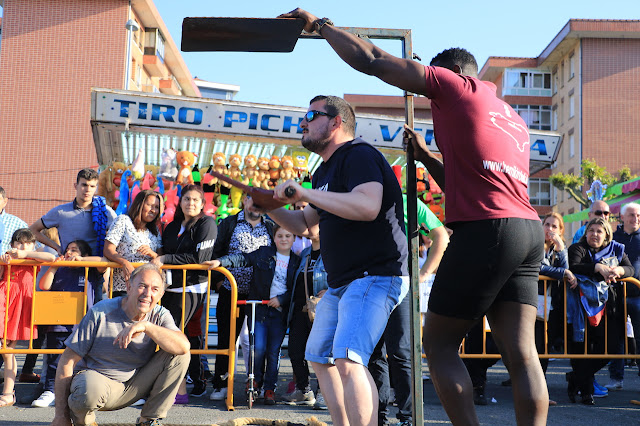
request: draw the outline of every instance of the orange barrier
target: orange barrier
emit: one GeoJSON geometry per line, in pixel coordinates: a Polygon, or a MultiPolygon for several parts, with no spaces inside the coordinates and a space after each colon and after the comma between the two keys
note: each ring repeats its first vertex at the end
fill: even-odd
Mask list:
{"type": "MultiPolygon", "coordinates": [[[[628,341],[624,338],[625,349],[623,354],[608,354],[608,335],[606,323],[607,320],[606,309],[604,314],[605,328],[605,354],[599,354],[587,353],[587,332],[588,327],[585,326],[585,338],[584,353],[580,354],[570,354],[568,351],[567,326],[567,313],[566,296],[564,302],[564,353],[549,353],[548,336],[548,312],[544,308],[544,344],[545,352],[538,355],[541,358],[557,358],[555,359],[586,358],[627,359],[640,359],[640,354],[629,354],[628,341]]],[[[482,353],[464,353],[464,339],[461,346],[460,355],[461,358],[501,358],[500,354],[486,353],[486,344],[487,334],[491,331],[484,326],[482,339],[483,341],[483,349],[482,353]]],[[[624,306],[624,335],[626,338],[627,299],[627,285],[631,284],[640,288],[640,281],[634,278],[626,278],[619,280],[625,283],[623,284],[624,306]]],[[[544,305],[546,306],[549,298],[547,288],[549,282],[557,280],[541,275],[538,280],[543,281],[544,291],[544,305]]],[[[565,293],[566,295],[567,284],[564,280],[565,293]]],[[[486,324],[486,317],[482,319],[486,324]]],[[[634,331],[640,334],[640,330],[634,331]]],[[[585,325],[587,320],[585,316],[585,325]]],[[[423,353],[422,357],[425,357],[423,353]]]]}
{"type": "MultiPolygon", "coordinates": [[[[112,262],[62,261],[39,263],[30,260],[11,260],[5,272],[6,276],[11,277],[11,267],[17,265],[32,265],[34,269],[33,296],[31,311],[31,330],[28,348],[24,349],[17,348],[13,349],[7,348],[6,340],[8,321],[8,309],[5,309],[4,328],[0,353],[29,354],[61,354],[64,349],[33,349],[34,326],[39,325],[71,325],[78,324],[87,311],[87,285],[83,292],[68,292],[36,291],[37,283],[36,274],[37,266],[74,267],[85,267],[85,282],[88,282],[88,272],[91,267],[106,268],[120,268],[119,264],[112,262]]],[[[214,349],[192,349],[191,354],[220,355],[227,355],[229,360],[228,369],[228,388],[226,404],[228,410],[234,410],[233,401],[233,389],[235,358],[236,358],[235,344],[230,344],[230,348],[214,349]]],[[[194,264],[190,265],[165,265],[161,269],[176,269],[183,270],[182,316],[179,326],[184,333],[185,323],[184,313],[186,282],[186,270],[208,270],[208,278],[206,312],[206,323],[209,324],[211,280],[211,273],[206,266],[194,264]]],[[[230,336],[236,336],[236,323],[235,318],[240,314],[237,305],[237,284],[234,277],[227,269],[221,267],[214,270],[223,274],[231,283],[231,303],[236,309],[231,309],[230,322],[230,336]]],[[[111,298],[113,291],[113,275],[110,274],[108,294],[111,298]]],[[[7,301],[11,290],[12,283],[8,279],[7,286],[7,301]]],[[[206,326],[204,341],[208,341],[209,330],[206,326]]],[[[133,263],[134,268],[142,263],[133,263]]],[[[230,343],[234,343],[230,338],[230,343]]]]}

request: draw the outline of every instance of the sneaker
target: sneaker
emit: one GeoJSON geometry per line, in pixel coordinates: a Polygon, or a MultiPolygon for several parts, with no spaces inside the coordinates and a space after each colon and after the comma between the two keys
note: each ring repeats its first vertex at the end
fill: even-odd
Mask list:
{"type": "Polygon", "coordinates": [[[40,396],[39,398],[33,401],[32,400],[31,406],[34,407],[47,407],[54,406],[55,404],[55,396],[53,392],[49,391],[44,391],[40,396]]]}
{"type": "Polygon", "coordinates": [[[162,424],[159,419],[152,419],[142,422],[138,421],[136,424],[136,426],[162,426],[162,424]]]}
{"type": "Polygon", "coordinates": [[[206,386],[206,381],[204,384],[200,382],[197,382],[193,388],[190,393],[190,396],[195,397],[201,397],[205,395],[206,395],[207,391],[206,386]]]}
{"type": "Polygon", "coordinates": [[[267,405],[275,405],[276,403],[275,398],[275,394],[273,390],[265,390],[264,395],[264,404],[267,405]]]}
{"type": "Polygon", "coordinates": [[[138,400],[132,403],[131,406],[141,406],[145,404],[146,402],[146,400],[141,398],[141,399],[138,400]]]}
{"type": "Polygon", "coordinates": [[[306,405],[310,406],[315,404],[316,399],[312,390],[308,389],[304,391],[299,389],[295,389],[295,391],[288,395],[285,395],[284,398],[288,403],[290,405],[306,405]]]}
{"type": "Polygon", "coordinates": [[[618,381],[614,380],[610,380],[608,384],[605,385],[605,388],[611,391],[622,390],[623,388],[623,382],[622,380],[618,381]]]}
{"type": "Polygon", "coordinates": [[[210,400],[215,401],[222,401],[226,399],[227,395],[227,388],[215,388],[210,395],[210,400]]]}
{"type": "Polygon", "coordinates": [[[594,381],[594,390],[593,397],[600,398],[608,396],[608,389],[599,385],[595,379],[594,381]]]}
{"type": "Polygon", "coordinates": [[[473,400],[475,405],[488,405],[488,402],[486,397],[484,394],[484,387],[476,387],[474,388],[473,389],[473,400]]]}
{"type": "Polygon", "coordinates": [[[314,410],[327,410],[328,408],[325,402],[325,400],[323,396],[320,391],[318,391],[316,397],[315,403],[313,407],[314,410]]]}
{"type": "Polygon", "coordinates": [[[41,376],[37,374],[33,373],[22,373],[18,376],[17,381],[21,383],[39,383],[41,378],[41,376]]]}
{"type": "Polygon", "coordinates": [[[189,400],[189,395],[187,394],[176,394],[175,400],[174,401],[174,405],[184,405],[188,404],[189,400]]]}

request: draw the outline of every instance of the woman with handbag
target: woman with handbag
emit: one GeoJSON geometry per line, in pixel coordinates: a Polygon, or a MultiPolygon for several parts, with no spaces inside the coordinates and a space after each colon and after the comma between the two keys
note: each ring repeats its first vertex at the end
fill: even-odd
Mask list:
{"type": "Polygon", "coordinates": [[[309,379],[310,375],[308,364],[305,358],[305,349],[315,314],[315,308],[328,287],[326,273],[320,252],[320,239],[317,226],[315,234],[309,238],[312,245],[301,252],[301,263],[296,274],[292,290],[291,305],[288,316],[289,334],[289,344],[288,349],[296,384],[295,390],[290,394],[284,397],[290,404],[313,405],[315,409],[327,409],[319,389],[315,396],[310,387],[309,379]]]}
{"type": "MultiPolygon", "coordinates": [[[[624,251],[624,245],[612,240],[612,230],[607,220],[601,217],[596,217],[587,224],[585,233],[579,242],[569,247],[569,266],[579,282],[567,290],[568,349],[570,353],[581,354],[587,349],[588,354],[603,354],[605,349],[605,323],[614,324],[616,314],[612,309],[615,305],[613,298],[623,296],[616,288],[616,280],[634,275],[634,269],[624,251]],[[605,310],[608,317],[606,322],[601,318],[605,310]],[[585,317],[588,317],[587,325],[585,330],[585,317]]],[[[567,373],[568,395],[571,402],[575,402],[579,391],[581,395],[581,402],[586,405],[594,405],[594,374],[608,363],[609,359],[575,358],[571,360],[572,371],[567,373]]]]}

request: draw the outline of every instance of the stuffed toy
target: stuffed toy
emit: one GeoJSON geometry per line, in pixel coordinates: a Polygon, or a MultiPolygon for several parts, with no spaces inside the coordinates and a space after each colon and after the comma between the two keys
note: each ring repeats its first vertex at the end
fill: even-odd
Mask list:
{"type": "Polygon", "coordinates": [[[113,162],[111,167],[113,170],[113,184],[117,187],[119,187],[121,182],[121,178],[124,172],[127,168],[124,162],[113,162]]]}
{"type": "Polygon", "coordinates": [[[269,173],[268,188],[272,188],[276,186],[280,177],[280,160],[278,156],[272,155],[269,161],[269,173]]]}
{"type": "Polygon", "coordinates": [[[159,167],[154,165],[145,165],[145,175],[142,180],[141,189],[145,190],[148,189],[155,189],[158,183],[157,174],[158,176],[159,167]]]}
{"type": "Polygon", "coordinates": [[[166,180],[171,181],[175,180],[178,174],[178,170],[174,164],[177,154],[175,150],[171,148],[164,148],[161,157],[161,164],[160,169],[157,176],[166,180]]]}
{"type": "Polygon", "coordinates": [[[181,151],[176,154],[177,161],[180,168],[176,179],[176,183],[180,185],[185,186],[189,184],[195,184],[192,175],[192,168],[195,163],[195,154],[188,151],[181,151]]]}
{"type": "Polygon", "coordinates": [[[100,172],[98,180],[98,187],[96,193],[96,195],[104,197],[106,202],[106,205],[111,206],[114,204],[115,198],[115,193],[116,189],[113,183],[114,175],[114,171],[112,166],[108,166],[100,172]]]}
{"type": "Polygon", "coordinates": [[[293,160],[291,156],[286,155],[281,158],[281,165],[282,169],[280,171],[280,178],[281,182],[287,181],[296,177],[296,173],[294,170],[294,165],[293,160]]]}
{"type": "Polygon", "coordinates": [[[241,155],[237,154],[232,154],[229,158],[229,165],[228,169],[229,177],[235,180],[241,181],[241,174],[240,167],[242,163],[242,159],[241,155]]]}
{"type": "Polygon", "coordinates": [[[249,153],[244,159],[244,166],[242,171],[243,177],[242,182],[246,185],[253,185],[253,181],[256,176],[256,172],[257,159],[255,155],[249,153]]]}
{"type": "Polygon", "coordinates": [[[132,173],[135,180],[140,180],[144,177],[145,171],[145,165],[144,167],[145,159],[145,154],[143,149],[141,148],[138,153],[134,161],[131,166],[132,173]]]}
{"type": "Polygon", "coordinates": [[[306,174],[308,170],[308,153],[300,151],[295,151],[291,153],[294,165],[294,169],[297,174],[298,178],[302,178],[304,174],[306,174]]]}
{"type": "MultiPolygon", "coordinates": [[[[215,152],[212,157],[213,165],[213,170],[218,173],[225,175],[227,175],[228,171],[226,165],[226,157],[224,153],[220,152],[215,152]]],[[[208,184],[213,184],[218,183],[218,179],[214,177],[208,184]]]]}
{"type": "Polygon", "coordinates": [[[257,163],[258,169],[255,177],[253,187],[261,187],[265,189],[269,189],[268,185],[269,175],[269,159],[265,157],[259,157],[257,163]]]}

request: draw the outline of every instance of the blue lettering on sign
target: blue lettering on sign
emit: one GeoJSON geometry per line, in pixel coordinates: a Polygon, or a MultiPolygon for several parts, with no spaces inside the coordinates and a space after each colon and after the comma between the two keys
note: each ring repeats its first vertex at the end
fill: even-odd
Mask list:
{"type": "MultiPolygon", "coordinates": [[[[284,118],[283,127],[283,132],[289,133],[293,124],[292,121],[293,121],[293,117],[289,116],[285,116],[284,118]]],[[[303,119],[303,117],[299,117],[297,125],[296,123],[297,129],[297,133],[301,134],[302,133],[302,129],[300,125],[303,119]]]]}
{"type": "Polygon", "coordinates": [[[255,130],[257,129],[258,115],[257,113],[252,113],[250,114],[249,123],[249,129],[251,130],[255,130]]]}
{"type": "Polygon", "coordinates": [[[148,104],[146,103],[142,103],[141,101],[138,106],[138,119],[147,119],[147,110],[148,104]]]}
{"type": "Polygon", "coordinates": [[[175,122],[173,116],[175,113],[175,107],[168,105],[156,104],[152,104],[151,120],[160,121],[160,116],[162,115],[165,121],[170,122],[175,122]]]}
{"type": "Polygon", "coordinates": [[[399,126],[393,135],[394,136],[391,136],[389,130],[389,126],[385,125],[380,125],[380,129],[382,134],[383,140],[386,142],[392,142],[398,134],[402,128],[403,127],[399,126]]]}
{"type": "Polygon", "coordinates": [[[225,111],[224,126],[225,127],[232,127],[232,126],[234,122],[243,123],[247,121],[247,114],[243,112],[233,111],[225,111]]]}
{"type": "Polygon", "coordinates": [[[129,116],[129,106],[132,104],[136,104],[136,102],[132,101],[114,99],[115,102],[119,102],[120,104],[120,117],[124,117],[128,118],[129,116]]]}
{"type": "Polygon", "coordinates": [[[281,116],[277,115],[273,115],[265,114],[262,116],[261,123],[261,130],[268,131],[276,131],[280,130],[276,128],[269,128],[269,120],[272,118],[278,118],[281,116]]]}
{"type": "Polygon", "coordinates": [[[198,125],[202,123],[203,111],[200,109],[196,108],[180,107],[178,115],[178,119],[180,123],[198,125]],[[188,119],[188,114],[191,110],[193,113],[193,118],[190,122],[188,119]]]}
{"type": "Polygon", "coordinates": [[[547,151],[545,141],[541,139],[539,139],[535,141],[535,142],[531,147],[532,152],[533,150],[538,151],[540,155],[546,156],[547,155],[547,151]]]}

